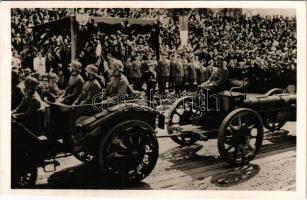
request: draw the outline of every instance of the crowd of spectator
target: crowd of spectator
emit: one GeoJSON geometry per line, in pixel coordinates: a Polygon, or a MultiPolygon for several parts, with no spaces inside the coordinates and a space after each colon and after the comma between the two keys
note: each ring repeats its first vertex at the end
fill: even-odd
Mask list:
{"type": "Polygon", "coordinates": [[[69,80],[69,71],[68,66],[71,61],[71,35],[68,31],[42,34],[37,41],[33,36],[33,26],[55,21],[72,15],[85,13],[90,16],[112,18],[135,18],[156,20],[151,31],[141,34],[129,29],[129,25],[125,22],[113,32],[104,32],[95,21],[91,20],[84,25],[79,25],[77,29],[79,36],[84,41],[79,43],[76,60],[82,64],[81,75],[85,78],[84,72],[85,67],[92,64],[97,66],[100,76],[104,78],[104,84],[109,80],[105,77],[106,69],[111,66],[107,55],[110,54],[125,65],[124,73],[135,90],[158,89],[159,93],[164,95],[168,92],[194,91],[198,85],[209,79],[214,69],[217,56],[223,56],[223,65],[230,71],[229,78],[240,79],[249,78],[252,92],[262,92],[273,87],[286,87],[290,84],[296,84],[296,57],[297,53],[296,34],[296,18],[291,18],[280,16],[247,16],[243,14],[231,15],[226,12],[215,12],[209,9],[189,9],[186,13],[188,17],[188,41],[187,46],[182,46],[180,38],[180,28],[178,16],[166,14],[159,9],[72,9],[65,8],[35,9],[19,9],[12,9],[11,20],[12,50],[12,67],[17,76],[13,86],[19,85],[29,72],[42,81],[46,74],[51,74],[60,90],[66,88],[69,80]],[[158,40],[153,40],[153,33],[158,33],[158,40]],[[159,47],[158,52],[155,44],[159,47]]]}

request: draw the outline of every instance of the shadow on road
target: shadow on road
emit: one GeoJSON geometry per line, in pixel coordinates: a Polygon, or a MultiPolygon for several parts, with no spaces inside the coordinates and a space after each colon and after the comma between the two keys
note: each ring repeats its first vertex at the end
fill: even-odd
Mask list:
{"type": "Polygon", "coordinates": [[[242,183],[252,178],[258,174],[260,170],[260,166],[255,164],[247,164],[247,165],[239,167],[233,168],[222,173],[220,173],[213,175],[210,181],[213,184],[220,187],[228,187],[242,183]]]}
{"type": "MultiPolygon", "coordinates": [[[[166,170],[179,170],[183,172],[191,177],[195,180],[202,180],[206,178],[211,177],[211,182],[216,185],[222,187],[227,187],[232,185],[241,183],[246,181],[258,174],[260,170],[260,166],[253,164],[249,164],[244,166],[238,167],[233,167],[228,164],[224,162],[216,155],[215,156],[201,155],[197,154],[198,151],[202,149],[203,145],[197,143],[187,147],[175,147],[162,154],[160,157],[172,163],[172,167],[166,170]]],[[[296,144],[296,136],[288,135],[288,132],[284,130],[281,130],[273,133],[267,132],[265,134],[264,140],[266,140],[263,144],[260,151],[259,155],[257,155],[256,159],[274,155],[283,152],[291,150],[295,150],[296,144]]]]}
{"type": "Polygon", "coordinates": [[[131,187],[137,187],[142,186],[142,188],[150,189],[150,187],[145,183],[138,183],[135,185],[113,185],[105,181],[104,181],[103,177],[99,174],[99,169],[97,165],[82,164],[80,165],[69,168],[56,172],[49,177],[47,184],[36,185],[36,188],[40,188],[61,189],[127,189],[131,187]]]}
{"type": "MultiPolygon", "coordinates": [[[[203,145],[197,143],[193,145],[184,147],[178,146],[170,149],[160,155],[160,158],[172,164],[170,167],[161,169],[167,173],[176,171],[180,171],[189,176],[194,180],[200,180],[211,177],[210,182],[220,187],[226,187],[246,181],[258,174],[261,167],[255,164],[250,164],[240,167],[232,167],[228,164],[224,162],[217,155],[198,155],[197,152],[203,148],[203,145]]],[[[119,186],[110,185],[110,183],[105,182],[99,174],[99,166],[93,165],[82,164],[56,172],[49,177],[47,184],[36,185],[35,188],[69,189],[136,189],[140,188],[146,190],[151,188],[149,184],[142,182],[137,185],[119,186]]],[[[295,150],[296,142],[296,137],[288,135],[283,131],[272,133],[265,133],[265,137],[266,143],[263,144],[260,152],[255,159],[281,153],[279,152],[289,151],[289,147],[295,150]]]]}

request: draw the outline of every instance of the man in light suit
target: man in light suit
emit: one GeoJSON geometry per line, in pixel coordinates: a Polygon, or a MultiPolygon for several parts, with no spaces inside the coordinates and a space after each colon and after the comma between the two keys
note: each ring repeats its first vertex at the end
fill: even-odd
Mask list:
{"type": "Polygon", "coordinates": [[[33,60],[33,67],[35,71],[41,75],[45,74],[46,72],[46,58],[42,56],[42,53],[40,52],[38,52],[36,57],[33,60]]]}

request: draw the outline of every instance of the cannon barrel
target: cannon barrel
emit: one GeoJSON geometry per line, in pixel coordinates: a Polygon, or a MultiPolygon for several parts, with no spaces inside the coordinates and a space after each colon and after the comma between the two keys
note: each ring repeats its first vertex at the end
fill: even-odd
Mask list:
{"type": "Polygon", "coordinates": [[[243,105],[246,107],[252,108],[256,110],[269,109],[267,110],[273,109],[271,110],[278,109],[282,109],[286,108],[293,107],[293,105],[296,105],[296,95],[292,94],[281,94],[279,95],[266,96],[258,97],[251,97],[243,101],[243,105]]]}

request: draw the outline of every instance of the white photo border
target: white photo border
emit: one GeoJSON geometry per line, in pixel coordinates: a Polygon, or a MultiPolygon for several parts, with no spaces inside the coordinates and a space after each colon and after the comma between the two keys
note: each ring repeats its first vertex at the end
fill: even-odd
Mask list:
{"type": "Polygon", "coordinates": [[[218,199],[223,198],[241,199],[245,198],[252,199],[288,199],[292,198],[299,199],[306,199],[306,106],[306,1],[205,1],[136,1],[106,1],[102,2],[90,1],[15,1],[13,2],[0,2],[0,18],[1,22],[0,29],[0,53],[1,57],[0,62],[0,109],[1,113],[0,118],[0,178],[0,193],[5,195],[32,196],[46,196],[44,197],[66,196],[79,198],[83,197],[118,198],[131,198],[144,197],[152,199],[159,198],[165,199],[174,198],[178,199],[195,198],[211,198],[218,199]],[[10,132],[10,118],[11,98],[10,94],[11,78],[11,49],[10,8],[31,8],[33,7],[42,8],[54,7],[59,8],[63,7],[68,8],[93,8],[98,7],[119,8],[123,7],[130,8],[228,8],[291,8],[296,9],[297,27],[297,95],[297,142],[296,183],[296,191],[289,192],[273,191],[221,191],[195,190],[191,191],[177,190],[148,190],[144,191],[138,190],[68,190],[41,189],[25,190],[12,190],[10,187],[10,132]]]}

